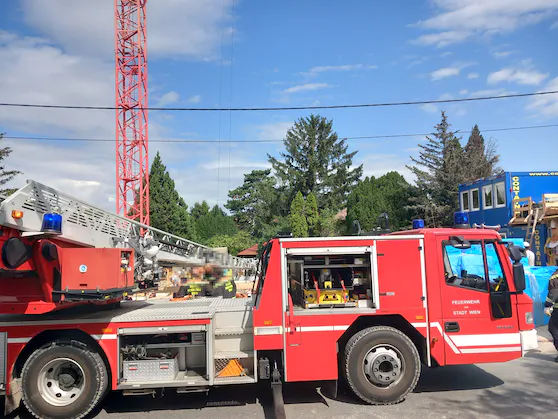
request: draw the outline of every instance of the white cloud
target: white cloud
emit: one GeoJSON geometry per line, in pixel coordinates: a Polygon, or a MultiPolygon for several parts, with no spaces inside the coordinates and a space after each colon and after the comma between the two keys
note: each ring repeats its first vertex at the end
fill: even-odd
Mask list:
{"type": "Polygon", "coordinates": [[[328,83],[307,83],[305,84],[293,86],[284,90],[284,93],[295,93],[305,91],[312,91],[322,89],[324,88],[331,87],[328,83]]]}
{"type": "Polygon", "coordinates": [[[258,125],[254,127],[256,134],[256,138],[262,140],[281,140],[285,137],[287,132],[293,125],[293,121],[283,121],[279,122],[258,125]]]}
{"type": "MultiPolygon", "coordinates": [[[[211,59],[217,57],[221,38],[221,28],[230,24],[231,16],[232,0],[207,0],[202,2],[195,0],[165,0],[164,2],[156,1],[147,1],[148,56],[183,57],[192,57],[200,59],[211,59]]],[[[114,2],[109,1],[23,0],[22,7],[25,23],[37,29],[42,33],[62,46],[64,51],[80,55],[101,57],[112,61],[114,50],[114,2]]]]}
{"type": "Polygon", "coordinates": [[[363,177],[370,177],[372,176],[379,177],[391,171],[396,171],[404,177],[409,182],[415,182],[415,177],[412,173],[406,166],[407,160],[407,156],[403,157],[395,154],[382,154],[374,153],[372,154],[364,154],[360,156],[357,154],[354,164],[357,166],[363,163],[363,177]]]}
{"type": "MultiPolygon", "coordinates": [[[[68,54],[50,44],[47,39],[37,38],[21,37],[5,32],[0,32],[0,91],[5,102],[23,103],[93,105],[111,104],[114,93],[114,66],[84,57],[80,57],[68,54]]],[[[88,136],[103,137],[113,137],[115,132],[114,111],[97,111],[2,107],[0,111],[0,119],[5,130],[11,131],[36,132],[46,135],[62,131],[67,134],[88,136]]]]}
{"type": "Polygon", "coordinates": [[[468,79],[475,79],[479,77],[479,74],[477,73],[471,72],[473,73],[469,73],[467,76],[468,79]]]}
{"type": "Polygon", "coordinates": [[[553,30],[558,29],[558,21],[555,22],[550,26],[550,30],[551,28],[553,30]]]}
{"type": "Polygon", "coordinates": [[[441,79],[453,76],[457,76],[460,72],[460,68],[451,67],[447,67],[449,68],[441,68],[434,71],[430,73],[431,79],[433,81],[441,80],[441,79]]]}
{"type": "Polygon", "coordinates": [[[178,102],[180,100],[180,96],[177,92],[173,91],[169,91],[162,96],[157,103],[156,107],[163,107],[170,104],[178,102]]]}
{"type": "Polygon", "coordinates": [[[515,51],[496,51],[498,52],[494,52],[493,54],[495,58],[504,58],[512,54],[515,51]]]}
{"type": "Polygon", "coordinates": [[[310,74],[308,75],[315,74],[313,75],[320,73],[334,71],[351,71],[360,70],[373,69],[377,69],[377,65],[353,64],[346,64],[348,65],[326,66],[318,66],[311,68],[308,72],[303,74],[310,74]]]}
{"type": "MultiPolygon", "coordinates": [[[[540,114],[548,118],[554,118],[558,117],[558,94],[548,94],[537,96],[532,98],[530,102],[527,106],[527,109],[536,111],[540,114]]],[[[558,76],[547,83],[542,91],[558,91],[558,76]]]]}
{"type": "Polygon", "coordinates": [[[475,63],[454,63],[451,67],[447,67],[438,69],[430,73],[431,80],[434,81],[440,80],[448,77],[457,76],[460,74],[461,70],[465,68],[474,64],[475,63]]]}
{"type": "Polygon", "coordinates": [[[413,26],[432,32],[418,37],[414,42],[418,44],[443,46],[460,42],[475,36],[481,36],[511,32],[520,27],[534,24],[553,16],[554,12],[558,11],[558,0],[489,0],[433,0],[436,10],[434,15],[426,20],[417,22],[413,26]]]}
{"type": "Polygon", "coordinates": [[[462,95],[466,95],[468,92],[468,90],[467,89],[463,89],[459,92],[461,96],[462,95]]]}
{"type": "Polygon", "coordinates": [[[426,112],[431,113],[436,113],[438,112],[438,108],[436,105],[429,103],[428,104],[424,104],[419,107],[426,112]]]}
{"type": "Polygon", "coordinates": [[[454,53],[450,51],[447,51],[445,52],[441,54],[440,53],[440,57],[444,57],[449,56],[454,54],[454,53]]]}
{"type": "Polygon", "coordinates": [[[496,84],[502,82],[506,82],[510,83],[512,82],[524,85],[540,85],[549,75],[533,70],[524,70],[513,68],[505,68],[498,71],[490,73],[487,78],[487,84],[496,84]]]}
{"type": "Polygon", "coordinates": [[[189,103],[197,103],[201,102],[202,98],[201,95],[193,95],[195,96],[191,96],[188,100],[189,103]]]}
{"type": "Polygon", "coordinates": [[[503,88],[499,89],[489,89],[481,90],[470,92],[470,97],[484,97],[501,96],[513,94],[516,92],[509,91],[503,88]]]}

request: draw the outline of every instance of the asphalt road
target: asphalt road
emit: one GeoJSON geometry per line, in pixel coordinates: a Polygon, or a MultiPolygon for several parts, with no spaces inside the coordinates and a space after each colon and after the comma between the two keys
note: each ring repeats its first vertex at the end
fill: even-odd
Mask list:
{"type": "MultiPolygon", "coordinates": [[[[392,406],[370,406],[361,404],[353,396],[345,394],[334,400],[322,396],[320,388],[315,385],[299,384],[285,386],[284,390],[287,418],[354,419],[393,418],[423,419],[532,418],[558,418],[558,363],[553,362],[556,353],[551,343],[541,343],[538,350],[521,359],[507,363],[447,367],[424,371],[416,390],[402,403],[392,406]]],[[[266,419],[273,418],[271,394],[267,387],[246,386],[215,389],[208,394],[177,395],[170,391],[163,397],[140,396],[126,397],[116,393],[109,395],[102,404],[102,409],[94,414],[95,419],[174,419],[266,419]]],[[[30,417],[23,413],[17,417],[23,419],[30,417]]]]}

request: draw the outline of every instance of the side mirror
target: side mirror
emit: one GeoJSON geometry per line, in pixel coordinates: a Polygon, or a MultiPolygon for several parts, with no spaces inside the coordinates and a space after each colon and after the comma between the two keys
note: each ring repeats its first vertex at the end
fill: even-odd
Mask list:
{"type": "Polygon", "coordinates": [[[522,264],[518,261],[516,261],[513,265],[513,272],[515,287],[517,291],[522,292],[526,289],[526,281],[524,269],[522,264]]]}
{"type": "Polygon", "coordinates": [[[455,248],[463,250],[463,249],[467,249],[471,248],[471,243],[466,240],[463,239],[463,237],[456,236],[452,236],[449,241],[450,245],[455,248]]]}
{"type": "MultiPolygon", "coordinates": [[[[521,260],[523,256],[522,253],[521,248],[512,244],[511,243],[508,247],[508,251],[510,256],[515,263],[517,263],[521,260]]],[[[514,270],[515,268],[515,264],[514,265],[514,270]]]]}

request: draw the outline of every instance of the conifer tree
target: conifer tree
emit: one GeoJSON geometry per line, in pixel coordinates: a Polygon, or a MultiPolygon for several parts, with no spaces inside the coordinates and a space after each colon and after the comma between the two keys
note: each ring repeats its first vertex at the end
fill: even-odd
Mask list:
{"type": "Polygon", "coordinates": [[[305,206],[305,214],[306,220],[308,227],[308,232],[310,236],[316,236],[318,233],[318,228],[319,218],[317,201],[316,197],[314,193],[310,193],[306,199],[305,206]]]}
{"type": "Polygon", "coordinates": [[[357,182],[362,173],[362,165],[351,169],[354,156],[358,151],[348,152],[348,146],[345,139],[339,139],[337,133],[332,130],[333,121],[317,115],[311,115],[306,118],[300,118],[288,131],[284,140],[285,152],[281,153],[281,159],[277,159],[268,155],[269,160],[276,174],[280,180],[287,198],[285,202],[291,202],[298,191],[304,196],[314,193],[317,199],[319,209],[328,208],[335,210],[339,210],[345,205],[348,194],[353,185],[357,182]]]}
{"type": "Polygon", "coordinates": [[[407,167],[417,178],[416,182],[420,193],[413,201],[410,207],[419,213],[425,219],[425,223],[430,226],[447,226],[452,224],[453,214],[458,208],[458,185],[466,180],[467,176],[466,171],[465,155],[459,139],[450,129],[451,125],[447,121],[447,116],[442,110],[442,121],[435,126],[436,132],[431,136],[427,136],[427,144],[418,144],[421,149],[418,158],[410,157],[416,165],[407,167]]]}
{"type": "MultiPolygon", "coordinates": [[[[17,190],[14,188],[5,188],[5,185],[16,177],[18,175],[23,173],[16,170],[6,170],[5,162],[4,161],[13,151],[11,147],[5,147],[0,149],[0,194],[9,195],[17,190]]],[[[0,133],[0,140],[3,138],[4,134],[0,133]]]]}
{"type": "Polygon", "coordinates": [[[305,208],[305,204],[304,199],[302,194],[299,190],[293,200],[291,204],[289,218],[291,230],[293,237],[308,237],[308,225],[306,219],[305,208]]]}
{"type": "Polygon", "coordinates": [[[496,154],[495,148],[495,144],[491,142],[486,143],[477,125],[475,125],[472,130],[467,143],[464,148],[465,154],[465,166],[467,173],[467,180],[472,181],[481,178],[487,178],[500,170],[496,167],[500,157],[496,154]]]}

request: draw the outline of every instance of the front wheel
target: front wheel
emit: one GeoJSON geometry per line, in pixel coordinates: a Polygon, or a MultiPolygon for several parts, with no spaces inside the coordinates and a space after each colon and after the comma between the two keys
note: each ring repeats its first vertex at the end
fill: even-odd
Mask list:
{"type": "Polygon", "coordinates": [[[393,404],[402,401],[408,393],[414,389],[420,376],[421,366],[419,355],[414,343],[407,336],[397,329],[385,326],[378,326],[365,329],[352,336],[345,348],[344,364],[345,376],[349,385],[354,393],[365,402],[372,404],[393,404]]]}
{"type": "Polygon", "coordinates": [[[39,419],[63,419],[70,418],[77,419],[82,418],[92,411],[106,392],[108,385],[107,370],[104,362],[99,354],[88,349],[67,344],[54,343],[47,347],[41,348],[32,353],[24,365],[22,372],[22,398],[25,406],[30,413],[39,419]]]}

